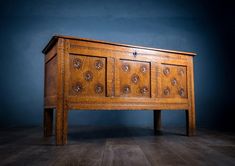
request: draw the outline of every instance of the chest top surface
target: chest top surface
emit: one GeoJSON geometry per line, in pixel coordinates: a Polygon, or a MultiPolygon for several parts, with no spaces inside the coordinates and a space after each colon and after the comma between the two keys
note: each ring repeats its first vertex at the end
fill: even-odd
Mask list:
{"type": "Polygon", "coordinates": [[[132,45],[128,44],[124,44],[112,42],[110,42],[99,40],[90,39],[86,38],[82,38],[70,36],[56,35],[54,36],[53,36],[45,47],[42,52],[45,54],[49,51],[58,40],[59,38],[75,40],[80,41],[96,43],[111,45],[116,46],[120,46],[130,48],[136,48],[150,50],[164,52],[172,53],[176,53],[185,55],[194,56],[197,54],[192,52],[179,51],[163,49],[148,47],[132,45]]]}

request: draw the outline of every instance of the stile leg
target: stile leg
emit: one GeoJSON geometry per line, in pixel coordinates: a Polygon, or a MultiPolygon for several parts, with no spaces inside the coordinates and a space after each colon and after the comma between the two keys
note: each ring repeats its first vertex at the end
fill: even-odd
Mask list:
{"type": "Polygon", "coordinates": [[[159,132],[161,128],[161,110],[155,110],[153,111],[154,115],[154,132],[156,135],[158,131],[159,132]]]}
{"type": "Polygon", "coordinates": [[[195,122],[195,113],[193,109],[188,109],[190,110],[185,110],[186,114],[186,134],[187,136],[191,136],[195,135],[195,127],[196,129],[195,122]]]}
{"type": "Polygon", "coordinates": [[[53,109],[51,108],[44,108],[44,137],[47,137],[52,136],[53,130],[53,109]]]}
{"type": "Polygon", "coordinates": [[[68,119],[68,110],[66,109],[65,111],[64,109],[63,123],[64,121],[63,126],[63,144],[67,144],[67,140],[68,130],[68,121],[67,123],[68,119]]]}
{"type": "Polygon", "coordinates": [[[57,109],[56,112],[56,131],[55,129],[56,138],[55,136],[56,145],[62,145],[67,144],[67,117],[68,111],[66,110],[61,109],[57,109]]]}

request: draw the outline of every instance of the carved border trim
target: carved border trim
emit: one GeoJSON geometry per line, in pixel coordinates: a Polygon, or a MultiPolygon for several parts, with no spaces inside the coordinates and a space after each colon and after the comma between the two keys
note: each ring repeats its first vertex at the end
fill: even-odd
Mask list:
{"type": "MultiPolygon", "coordinates": [[[[86,46],[82,46],[75,44],[70,44],[70,48],[78,48],[92,50],[100,50],[108,52],[127,53],[130,55],[128,56],[133,56],[133,52],[123,51],[110,49],[102,48],[94,47],[86,46]]],[[[177,59],[186,60],[187,62],[187,58],[177,57],[178,58],[172,57],[171,57],[166,54],[166,55],[163,56],[163,58],[177,59]]],[[[142,54],[144,53],[138,53],[138,55],[144,55],[157,56],[154,54],[150,54],[146,53],[142,54]]],[[[179,56],[182,54],[177,55],[179,56]]],[[[163,55],[158,55],[161,56],[163,55]]]]}

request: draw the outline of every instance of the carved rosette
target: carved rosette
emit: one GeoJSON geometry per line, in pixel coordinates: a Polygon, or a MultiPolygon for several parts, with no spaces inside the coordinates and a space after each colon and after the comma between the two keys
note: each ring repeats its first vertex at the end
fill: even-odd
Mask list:
{"type": "Polygon", "coordinates": [[[95,67],[97,70],[101,70],[103,67],[103,62],[101,60],[97,60],[95,63],[95,67]]]}
{"type": "Polygon", "coordinates": [[[131,91],[131,89],[129,85],[125,85],[123,88],[123,93],[126,94],[130,93],[131,91]]]}
{"type": "Polygon", "coordinates": [[[139,76],[137,74],[133,74],[131,77],[131,79],[132,83],[137,84],[139,81],[139,76]]]}
{"type": "Polygon", "coordinates": [[[183,76],[185,72],[184,69],[180,68],[178,70],[178,74],[181,76],[183,76]]]}
{"type": "Polygon", "coordinates": [[[146,65],[142,65],[140,68],[140,72],[144,74],[147,72],[147,68],[146,65]]]}
{"type": "Polygon", "coordinates": [[[166,67],[163,69],[163,72],[166,77],[167,76],[170,74],[170,68],[166,67]]]}
{"type": "Polygon", "coordinates": [[[185,92],[183,88],[180,88],[180,90],[178,92],[181,97],[184,97],[185,96],[185,92]]]}
{"type": "Polygon", "coordinates": [[[95,91],[98,95],[99,94],[103,93],[104,87],[102,84],[98,83],[95,85],[95,91]]]}
{"type": "Polygon", "coordinates": [[[166,96],[169,96],[170,94],[170,88],[168,87],[163,90],[163,94],[166,96]]]}
{"type": "Polygon", "coordinates": [[[177,85],[177,81],[176,78],[172,78],[171,80],[171,84],[174,86],[177,85]]]}
{"type": "Polygon", "coordinates": [[[79,93],[81,93],[83,89],[83,86],[81,82],[77,82],[73,87],[74,88],[72,88],[74,92],[79,93]]]}
{"type": "Polygon", "coordinates": [[[125,72],[129,72],[130,70],[130,65],[128,64],[123,64],[122,66],[122,70],[125,72]]]}
{"type": "Polygon", "coordinates": [[[76,58],[74,59],[73,60],[73,67],[77,69],[80,69],[82,65],[82,63],[81,59],[77,58],[76,58]]]}
{"type": "Polygon", "coordinates": [[[147,93],[148,93],[148,87],[146,86],[144,86],[140,88],[140,93],[143,95],[147,93]]]}
{"type": "Polygon", "coordinates": [[[93,77],[93,73],[90,71],[86,71],[84,74],[84,79],[87,81],[92,81],[93,77]]]}

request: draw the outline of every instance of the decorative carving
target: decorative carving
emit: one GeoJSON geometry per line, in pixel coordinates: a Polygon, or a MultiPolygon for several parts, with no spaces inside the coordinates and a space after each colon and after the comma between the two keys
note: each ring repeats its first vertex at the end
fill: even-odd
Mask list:
{"type": "Polygon", "coordinates": [[[87,81],[92,81],[93,77],[93,75],[91,71],[86,71],[84,74],[84,79],[87,81]]]}
{"type": "Polygon", "coordinates": [[[100,60],[96,60],[95,65],[95,66],[97,70],[101,70],[103,67],[103,62],[100,60]]]}
{"type": "Polygon", "coordinates": [[[137,84],[139,80],[139,76],[137,74],[133,74],[131,78],[131,81],[135,84],[137,84]]]}
{"type": "Polygon", "coordinates": [[[73,87],[73,90],[77,93],[81,93],[83,89],[83,86],[81,82],[77,82],[73,87]]]}
{"type": "Polygon", "coordinates": [[[185,92],[183,88],[180,88],[179,93],[180,96],[183,97],[185,96],[185,92]]]}
{"type": "Polygon", "coordinates": [[[181,76],[185,75],[183,74],[185,73],[183,68],[179,68],[178,70],[178,74],[181,76]]]}
{"type": "Polygon", "coordinates": [[[163,69],[164,76],[165,74],[166,76],[170,74],[170,68],[166,67],[163,69]]]}
{"type": "Polygon", "coordinates": [[[144,87],[140,88],[140,93],[143,95],[147,93],[148,93],[148,87],[146,86],[142,86],[144,87]]]}
{"type": "Polygon", "coordinates": [[[146,65],[142,65],[140,68],[140,72],[143,73],[143,74],[147,72],[147,68],[146,65]]]}
{"type": "Polygon", "coordinates": [[[123,64],[122,66],[122,70],[126,72],[130,71],[130,65],[128,64],[123,64]]]}
{"type": "Polygon", "coordinates": [[[177,83],[177,82],[176,78],[172,78],[174,79],[171,79],[171,83],[174,87],[177,83]]]}
{"type": "Polygon", "coordinates": [[[103,93],[103,89],[104,89],[103,85],[99,83],[98,82],[95,86],[95,91],[98,95],[99,94],[103,93]]]}
{"type": "Polygon", "coordinates": [[[79,69],[80,69],[82,65],[82,61],[78,58],[74,58],[76,59],[73,59],[73,64],[74,68],[79,69]]]}
{"type": "Polygon", "coordinates": [[[168,87],[163,90],[163,94],[166,96],[169,96],[170,94],[170,88],[168,87]]]}
{"type": "Polygon", "coordinates": [[[123,93],[126,94],[130,93],[131,91],[131,89],[129,85],[125,85],[123,88],[123,93]]]}
{"type": "MultiPolygon", "coordinates": [[[[119,53],[123,53],[126,54],[131,52],[125,51],[116,50],[112,49],[108,48],[109,49],[105,48],[102,48],[104,47],[100,48],[88,46],[83,46],[74,44],[70,44],[70,48],[74,49],[78,48],[88,50],[102,50],[102,51],[107,53],[109,54],[111,52],[119,53]]],[[[172,56],[174,57],[170,56],[167,56],[166,54],[166,57],[170,57],[172,59],[179,59],[179,58],[178,56],[172,56]]],[[[156,54],[144,53],[144,55],[156,56],[156,54]]],[[[187,57],[183,56],[180,56],[180,58],[180,59],[184,60],[187,60],[187,57]]]]}

